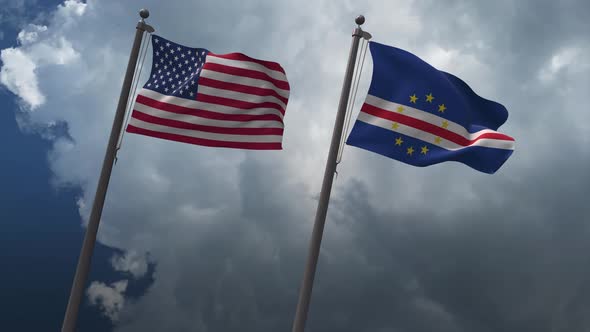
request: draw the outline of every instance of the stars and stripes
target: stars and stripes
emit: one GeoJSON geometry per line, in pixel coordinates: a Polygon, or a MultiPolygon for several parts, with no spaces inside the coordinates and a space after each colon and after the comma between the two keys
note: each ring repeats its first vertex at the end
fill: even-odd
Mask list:
{"type": "Polygon", "coordinates": [[[186,47],[154,35],[152,39],[153,54],[152,69],[149,79],[138,94],[127,130],[129,132],[170,140],[206,146],[262,150],[277,150],[282,148],[282,139],[284,127],[284,117],[288,101],[290,88],[283,68],[277,63],[255,59],[239,53],[223,54],[215,54],[205,49],[186,47]]]}

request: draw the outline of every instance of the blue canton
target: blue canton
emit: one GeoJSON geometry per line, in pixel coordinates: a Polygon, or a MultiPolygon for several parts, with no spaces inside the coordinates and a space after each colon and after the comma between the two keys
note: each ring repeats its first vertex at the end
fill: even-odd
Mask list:
{"type": "Polygon", "coordinates": [[[162,94],[187,99],[195,100],[197,94],[198,80],[205,61],[208,50],[200,48],[191,48],[170,41],[155,35],[152,38],[153,57],[151,75],[144,87],[162,94]]]}

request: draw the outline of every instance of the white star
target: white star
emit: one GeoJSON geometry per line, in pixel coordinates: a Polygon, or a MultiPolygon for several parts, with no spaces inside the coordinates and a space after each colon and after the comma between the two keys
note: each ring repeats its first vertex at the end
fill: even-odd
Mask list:
{"type": "Polygon", "coordinates": [[[182,81],[178,81],[178,84],[181,85],[182,83],[182,81]]]}
{"type": "MultiPolygon", "coordinates": [[[[172,88],[175,89],[176,85],[174,84],[172,84],[172,88]]],[[[176,92],[176,90],[173,91],[176,92]]]]}
{"type": "Polygon", "coordinates": [[[164,63],[164,59],[162,57],[160,60],[160,63],[164,63]]]}
{"type": "Polygon", "coordinates": [[[173,80],[171,76],[168,80],[171,82],[173,80]]]}
{"type": "Polygon", "coordinates": [[[156,74],[154,74],[153,73],[152,78],[156,78],[156,74]]]}
{"type": "Polygon", "coordinates": [[[156,87],[156,89],[160,86],[156,84],[155,89],[156,87]]]}
{"type": "Polygon", "coordinates": [[[157,51],[155,52],[156,56],[159,56],[159,51],[157,51]]]}
{"type": "Polygon", "coordinates": [[[166,70],[168,66],[166,65],[164,65],[163,69],[164,67],[164,70],[166,70]]]}
{"type": "Polygon", "coordinates": [[[177,47],[177,50],[180,51],[181,51],[181,47],[177,47]]]}
{"type": "Polygon", "coordinates": [[[170,47],[170,43],[168,41],[166,44],[166,47],[170,47]]]}
{"type": "Polygon", "coordinates": [[[193,57],[195,56],[191,57],[191,61],[195,62],[193,61],[195,61],[195,57],[193,57]]]}
{"type": "Polygon", "coordinates": [[[182,66],[181,62],[180,64],[179,62],[178,67],[181,68],[182,66]]]}
{"type": "Polygon", "coordinates": [[[194,85],[195,83],[194,79],[192,82],[191,80],[191,85],[194,85]]]}
{"type": "Polygon", "coordinates": [[[161,74],[160,79],[163,79],[165,77],[162,75],[161,74]]]}
{"type": "Polygon", "coordinates": [[[158,82],[157,78],[155,81],[154,79],[154,83],[157,83],[158,82]]]}
{"type": "Polygon", "coordinates": [[[190,93],[191,98],[194,94],[193,92],[190,92],[190,93]]]}
{"type": "Polygon", "coordinates": [[[184,63],[187,64],[190,62],[187,60],[186,59],[184,63]]]}
{"type": "Polygon", "coordinates": [[[183,70],[182,73],[184,76],[186,72],[183,70]]]}
{"type": "Polygon", "coordinates": [[[170,90],[167,88],[165,88],[164,91],[167,92],[170,90]]]}
{"type": "Polygon", "coordinates": [[[174,49],[170,49],[170,54],[174,54],[175,50],[174,52],[174,49]]]}
{"type": "Polygon", "coordinates": [[[167,71],[166,74],[168,76],[170,76],[170,71],[167,71]]]}
{"type": "Polygon", "coordinates": [[[155,68],[157,68],[159,64],[157,63],[154,64],[155,68]]]}
{"type": "Polygon", "coordinates": [[[173,63],[173,61],[169,61],[169,64],[172,65],[173,63]]]}
{"type": "Polygon", "coordinates": [[[173,68],[172,71],[175,72],[176,72],[176,68],[173,68]]]}
{"type": "Polygon", "coordinates": [[[164,47],[162,46],[160,46],[160,50],[163,51],[164,49],[164,47]]]}
{"type": "Polygon", "coordinates": [[[181,57],[184,58],[185,56],[184,52],[183,54],[182,52],[181,57]]]}
{"type": "Polygon", "coordinates": [[[179,74],[176,74],[175,77],[178,78],[179,78],[179,74]]]}
{"type": "Polygon", "coordinates": [[[159,43],[159,39],[155,38],[154,37],[154,42],[157,43],[159,43]]]}
{"type": "Polygon", "coordinates": [[[178,61],[179,58],[176,56],[174,58],[175,61],[178,61]]]}
{"type": "Polygon", "coordinates": [[[158,73],[161,73],[162,72],[161,68],[159,71],[158,69],[158,73]]]}
{"type": "Polygon", "coordinates": [[[168,58],[168,54],[167,53],[164,55],[167,59],[168,58]]]}
{"type": "Polygon", "coordinates": [[[148,83],[147,86],[150,87],[151,85],[151,83],[148,83]]]}

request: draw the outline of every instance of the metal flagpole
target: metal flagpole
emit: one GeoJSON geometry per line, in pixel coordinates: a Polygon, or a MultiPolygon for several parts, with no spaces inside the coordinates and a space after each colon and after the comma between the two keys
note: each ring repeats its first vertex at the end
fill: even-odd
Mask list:
{"type": "Polygon", "coordinates": [[[136,32],[124,80],[105,155],[95,196],[76,271],[62,327],[62,332],[74,332],[79,309],[83,295],[90,268],[92,255],[96,240],[100,220],[107,190],[116,154],[116,147],[122,128],[127,104],[141,44],[144,32],[154,32],[153,28],[145,23],[144,19],[149,18],[149,11],[143,8],[139,13],[141,18],[136,27],[136,32]]]}
{"type": "Polygon", "coordinates": [[[352,36],[353,38],[343,84],[332,137],[321,190],[313,229],[309,248],[308,257],[298,301],[295,318],[293,325],[292,332],[304,332],[305,325],[310,301],[313,284],[321,243],[333,180],[336,169],[338,151],[342,136],[343,126],[351,88],[353,74],[359,43],[361,37],[366,39],[370,39],[370,34],[363,31],[360,26],[364,23],[365,19],[361,14],[355,20],[357,27],[354,31],[352,36]]]}

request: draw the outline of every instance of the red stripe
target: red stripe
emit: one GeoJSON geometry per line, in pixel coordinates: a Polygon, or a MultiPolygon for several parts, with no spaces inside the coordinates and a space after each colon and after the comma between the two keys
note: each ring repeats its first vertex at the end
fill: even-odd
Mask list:
{"type": "Polygon", "coordinates": [[[168,140],[181,142],[198,145],[213,147],[220,147],[241,149],[260,150],[282,150],[282,143],[279,142],[275,143],[245,142],[232,142],[211,140],[199,138],[189,137],[181,135],[160,132],[139,128],[129,124],[127,127],[126,131],[130,133],[134,133],[168,140]]]}
{"type": "Polygon", "coordinates": [[[279,111],[284,115],[285,111],[282,106],[275,103],[269,102],[255,103],[243,101],[236,100],[228,98],[221,97],[199,93],[197,95],[197,101],[205,102],[215,104],[227,106],[242,109],[265,108],[270,108],[275,109],[279,111]]]}
{"type": "Polygon", "coordinates": [[[241,53],[219,54],[215,54],[210,52],[207,56],[212,56],[220,58],[228,59],[232,60],[245,61],[253,62],[261,65],[269,69],[280,72],[285,75],[284,69],[278,63],[274,62],[261,60],[253,58],[241,53]]]}
{"type": "Polygon", "coordinates": [[[132,112],[132,117],[142,121],[154,124],[166,126],[174,128],[214,133],[236,135],[276,135],[283,136],[283,128],[250,128],[238,127],[234,128],[211,126],[197,124],[180,121],[179,120],[167,119],[154,116],[135,110],[132,112]]]}
{"type": "Polygon", "coordinates": [[[260,96],[271,96],[275,97],[280,100],[286,105],[288,103],[288,99],[278,94],[275,90],[263,88],[255,87],[234,83],[222,81],[217,80],[205,77],[200,77],[197,84],[215,88],[233,91],[255,95],[260,96]]]}
{"type": "Polygon", "coordinates": [[[461,135],[424,121],[399,113],[387,111],[365,103],[362,108],[361,111],[374,116],[389,120],[427,132],[431,134],[435,135],[462,146],[469,146],[481,139],[493,139],[514,141],[514,139],[506,135],[499,133],[485,133],[472,140],[467,139],[461,135]]]}
{"type": "Polygon", "coordinates": [[[185,114],[210,119],[232,121],[240,121],[244,122],[251,121],[276,121],[283,123],[281,117],[276,114],[264,114],[260,115],[242,114],[229,114],[221,113],[205,110],[190,108],[158,101],[138,94],[136,101],[141,104],[155,108],[164,111],[180,114],[185,114]]]}
{"type": "Polygon", "coordinates": [[[240,76],[263,80],[270,82],[278,88],[285,90],[290,90],[289,82],[285,81],[276,79],[262,72],[257,71],[253,70],[235,67],[214,63],[206,62],[203,66],[203,70],[209,70],[236,76],[240,76]]]}

